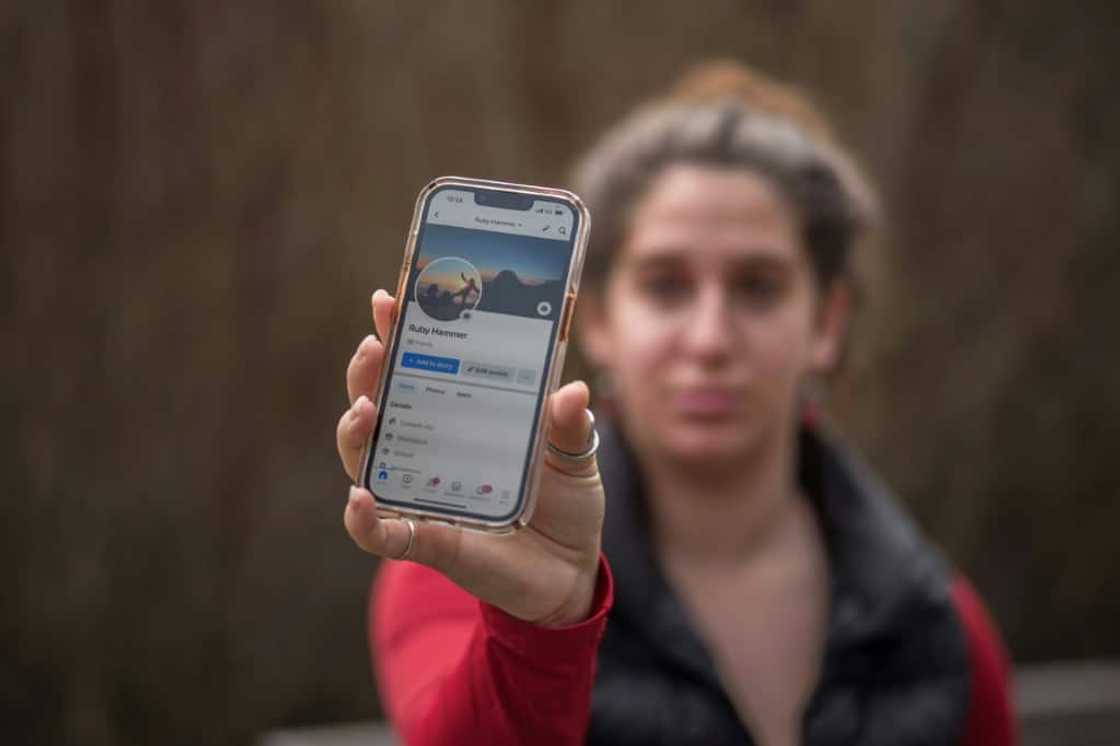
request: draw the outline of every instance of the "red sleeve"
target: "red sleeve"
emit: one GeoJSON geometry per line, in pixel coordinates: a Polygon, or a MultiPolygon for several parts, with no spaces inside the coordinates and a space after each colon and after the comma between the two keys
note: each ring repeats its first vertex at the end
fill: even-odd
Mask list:
{"type": "Polygon", "coordinates": [[[1008,678],[1008,657],[1002,641],[983,603],[969,581],[962,576],[954,580],[951,590],[953,602],[966,634],[970,671],[970,693],[962,746],[1014,746],[1017,742],[1008,678]]]}
{"type": "Polygon", "coordinates": [[[517,619],[488,604],[482,603],[431,569],[409,562],[384,562],[371,594],[370,647],[383,705],[405,744],[539,744],[546,746],[583,743],[586,731],[597,650],[613,598],[612,579],[605,559],[601,555],[599,577],[590,617],[582,623],[562,628],[545,628],[517,619]]]}

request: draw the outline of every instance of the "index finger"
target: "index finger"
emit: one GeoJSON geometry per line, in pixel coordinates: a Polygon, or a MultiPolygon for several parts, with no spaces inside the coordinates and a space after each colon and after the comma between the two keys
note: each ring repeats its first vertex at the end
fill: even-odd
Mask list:
{"type": "Polygon", "coordinates": [[[371,299],[372,312],[375,330],[380,340],[386,342],[395,322],[396,308],[396,299],[384,289],[377,289],[371,299]]]}

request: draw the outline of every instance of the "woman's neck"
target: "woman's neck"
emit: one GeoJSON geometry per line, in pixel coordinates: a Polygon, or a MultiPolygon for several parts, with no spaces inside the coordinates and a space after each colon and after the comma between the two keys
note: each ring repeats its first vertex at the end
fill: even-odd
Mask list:
{"type": "Polygon", "coordinates": [[[652,539],[659,555],[689,564],[718,565],[744,562],[761,553],[783,534],[798,511],[800,491],[796,479],[796,441],[793,432],[771,439],[767,445],[727,466],[674,463],[662,458],[641,458],[651,522],[652,539]]]}

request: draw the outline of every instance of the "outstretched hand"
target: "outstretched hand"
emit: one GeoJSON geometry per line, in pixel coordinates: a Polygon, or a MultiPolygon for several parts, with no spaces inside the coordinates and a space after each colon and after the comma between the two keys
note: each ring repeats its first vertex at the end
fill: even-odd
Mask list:
{"type": "MultiPolygon", "coordinates": [[[[390,559],[408,552],[408,559],[435,569],[472,594],[520,619],[548,626],[561,626],[583,620],[590,610],[596,580],[604,510],[604,495],[595,459],[574,466],[547,451],[532,520],[525,528],[508,534],[487,534],[424,521],[414,521],[415,535],[409,549],[409,528],[403,520],[379,516],[370,491],[352,485],[344,516],[345,528],[358,546],[371,554],[390,559]]],[[[373,321],[378,336],[368,335],[359,345],[347,368],[346,384],[351,407],[339,419],[336,441],[344,469],[356,481],[362,452],[376,421],[377,409],[372,399],[386,351],[382,341],[390,334],[397,301],[381,289],[372,296],[373,321]]],[[[585,450],[591,426],[587,411],[589,392],[584,382],[573,382],[560,388],[548,398],[545,416],[551,417],[549,440],[563,451],[578,452],[585,450]]]]}

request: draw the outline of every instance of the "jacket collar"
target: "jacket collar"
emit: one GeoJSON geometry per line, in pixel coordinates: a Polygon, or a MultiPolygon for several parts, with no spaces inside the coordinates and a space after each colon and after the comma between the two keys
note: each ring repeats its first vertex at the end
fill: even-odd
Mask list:
{"type": "MultiPolygon", "coordinates": [[[[804,428],[799,435],[799,478],[817,511],[828,546],[831,586],[826,655],[834,659],[890,633],[901,620],[915,591],[931,588],[929,581],[944,571],[936,554],[926,550],[914,525],[894,504],[884,487],[857,458],[814,428],[804,428]]],[[[604,546],[615,580],[616,596],[612,621],[630,633],[644,635],[652,648],[694,676],[720,687],[713,659],[694,629],[682,604],[671,590],[659,566],[649,539],[649,522],[635,460],[617,431],[603,426],[600,465],[607,497],[604,546]]]]}

